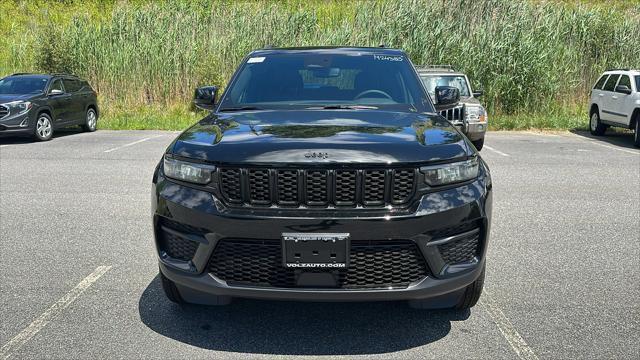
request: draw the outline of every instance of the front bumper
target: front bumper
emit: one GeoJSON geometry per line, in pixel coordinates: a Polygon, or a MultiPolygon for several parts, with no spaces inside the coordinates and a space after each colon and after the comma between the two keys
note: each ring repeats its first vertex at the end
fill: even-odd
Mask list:
{"type": "Polygon", "coordinates": [[[410,212],[399,215],[377,214],[358,215],[356,211],[338,214],[320,211],[294,214],[275,210],[271,216],[248,212],[238,213],[228,208],[210,193],[175,183],[164,178],[161,172],[156,172],[152,197],[152,206],[154,217],[154,231],[161,272],[177,285],[182,295],[196,292],[200,297],[208,295],[254,298],[323,301],[357,301],[406,300],[436,298],[456,294],[477,279],[484,267],[485,257],[489,236],[492,202],[491,180],[487,172],[483,172],[479,179],[461,186],[426,194],[412,207],[410,212]],[[429,275],[404,287],[398,288],[371,288],[353,289],[310,287],[271,287],[231,284],[211,274],[210,263],[217,245],[228,239],[280,239],[283,232],[349,233],[353,242],[369,240],[392,241],[396,240],[412,241],[425,261],[429,275]],[[477,223],[480,244],[476,257],[461,263],[447,264],[438,251],[438,244],[455,240],[456,235],[443,239],[433,235],[440,230],[454,228],[466,223],[477,223]],[[167,230],[163,225],[165,220],[180,226],[169,230],[175,235],[197,241],[197,246],[190,260],[181,260],[170,257],[161,247],[161,232],[167,230]],[[192,229],[199,229],[199,235],[191,234],[192,229]]]}
{"type": "Polygon", "coordinates": [[[487,129],[487,125],[489,125],[485,122],[483,123],[467,123],[466,125],[466,129],[465,133],[468,138],[473,141],[479,140],[485,137],[485,136],[487,129]]]}
{"type": "Polygon", "coordinates": [[[0,119],[0,135],[18,135],[27,134],[32,133],[35,122],[32,115],[34,112],[32,108],[30,111],[24,114],[15,115],[11,115],[0,119]]]}

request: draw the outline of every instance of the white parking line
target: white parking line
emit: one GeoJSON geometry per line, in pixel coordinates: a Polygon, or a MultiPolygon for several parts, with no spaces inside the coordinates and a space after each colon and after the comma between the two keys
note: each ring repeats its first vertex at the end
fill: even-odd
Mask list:
{"type": "Polygon", "coordinates": [[[158,135],[156,136],[155,136],[144,138],[140,140],[130,143],[114,148],[110,149],[104,151],[104,153],[109,153],[123,148],[137,144],[148,140],[164,136],[165,135],[158,135]]]}
{"type": "Polygon", "coordinates": [[[485,145],[484,144],[484,148],[485,148],[500,155],[507,157],[511,156],[510,155],[495,149],[489,146],[485,145]]]}
{"type": "Polygon", "coordinates": [[[82,293],[94,283],[112,267],[110,266],[99,266],[90,274],[43,313],[28,326],[4,345],[0,349],[0,359],[7,359],[20,349],[26,343],[49,323],[61,314],[61,312],[77,299],[82,293]]]}
{"type": "Polygon", "coordinates": [[[489,294],[485,288],[480,302],[489,314],[493,321],[497,326],[500,332],[510,345],[520,359],[531,360],[537,360],[538,358],[534,352],[528,345],[509,320],[489,294]]]}
{"type": "Polygon", "coordinates": [[[616,147],[604,144],[601,143],[594,140],[584,140],[586,141],[596,145],[610,149],[619,151],[631,154],[640,155],[640,152],[635,151],[616,147]]]}

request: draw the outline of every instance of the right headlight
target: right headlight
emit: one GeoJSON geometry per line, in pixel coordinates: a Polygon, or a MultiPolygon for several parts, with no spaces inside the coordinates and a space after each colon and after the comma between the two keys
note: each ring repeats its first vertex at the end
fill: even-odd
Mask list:
{"type": "Polygon", "coordinates": [[[436,186],[462,182],[477,178],[479,169],[478,159],[475,157],[466,161],[430,166],[425,166],[420,168],[420,171],[424,174],[426,183],[431,186],[436,186]]]}
{"type": "Polygon", "coordinates": [[[212,179],[212,174],[216,167],[212,165],[201,164],[182,161],[165,156],[163,164],[163,173],[169,178],[199,184],[208,184],[212,179]]]}

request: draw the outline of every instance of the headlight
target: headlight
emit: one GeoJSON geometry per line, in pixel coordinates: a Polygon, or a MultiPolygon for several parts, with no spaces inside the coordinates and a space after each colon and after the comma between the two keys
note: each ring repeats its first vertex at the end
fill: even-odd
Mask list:
{"type": "Polygon", "coordinates": [[[466,181],[476,178],[478,175],[478,158],[473,158],[466,161],[432,166],[420,167],[421,172],[425,175],[425,179],[426,183],[432,186],[437,186],[466,181]]]}
{"type": "Polygon", "coordinates": [[[475,106],[466,106],[464,110],[464,115],[466,122],[470,122],[472,123],[479,122],[483,122],[481,123],[487,122],[487,113],[485,109],[481,106],[475,106]]]}
{"type": "Polygon", "coordinates": [[[212,173],[216,168],[215,166],[186,162],[166,157],[164,157],[163,169],[164,173],[167,177],[183,181],[201,184],[206,184],[210,182],[212,178],[212,173]]]}
{"type": "Polygon", "coordinates": [[[31,109],[32,105],[32,103],[28,101],[15,101],[3,104],[1,104],[9,109],[9,114],[12,115],[16,115],[23,114],[27,112],[31,109]]]}

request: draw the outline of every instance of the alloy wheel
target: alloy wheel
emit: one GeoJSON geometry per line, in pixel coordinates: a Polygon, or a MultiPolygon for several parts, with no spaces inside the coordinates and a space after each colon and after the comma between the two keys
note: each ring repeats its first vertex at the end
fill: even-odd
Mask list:
{"type": "Polygon", "coordinates": [[[43,116],[37,120],[36,129],[37,133],[42,139],[46,139],[47,138],[51,135],[52,131],[52,125],[50,121],[47,117],[43,116]]]}
{"type": "Polygon", "coordinates": [[[591,130],[595,132],[597,128],[598,124],[598,117],[597,113],[593,113],[591,117],[590,124],[591,130]]]}
{"type": "Polygon", "coordinates": [[[94,130],[95,130],[97,122],[96,114],[94,110],[91,109],[87,111],[87,115],[86,124],[89,129],[93,131],[94,130]]]}

